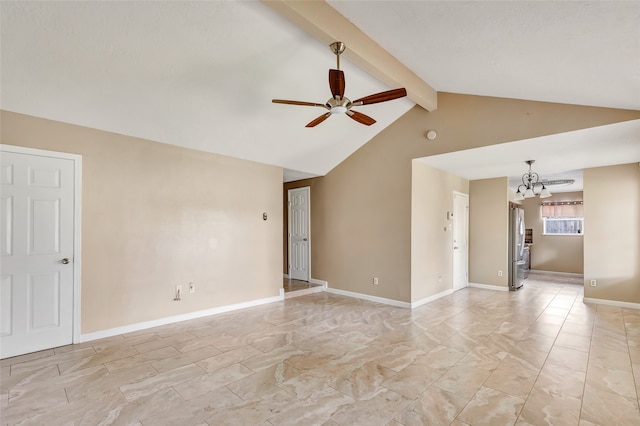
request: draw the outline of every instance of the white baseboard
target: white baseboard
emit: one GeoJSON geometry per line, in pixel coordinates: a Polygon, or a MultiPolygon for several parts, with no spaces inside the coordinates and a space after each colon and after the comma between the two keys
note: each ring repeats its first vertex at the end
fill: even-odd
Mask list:
{"type": "Polygon", "coordinates": [[[546,275],[559,275],[571,277],[582,278],[583,274],[574,273],[560,272],[551,271],[537,270],[530,270],[529,273],[534,273],[546,275]]]}
{"type": "Polygon", "coordinates": [[[289,279],[290,277],[290,275],[288,274],[283,274],[283,278],[285,279],[289,279]]]}
{"type": "Polygon", "coordinates": [[[407,308],[411,309],[411,304],[409,303],[375,296],[342,290],[327,287],[324,291],[331,293],[346,296],[379,303],[400,307],[407,308]]]}
{"type": "Polygon", "coordinates": [[[498,291],[509,291],[509,288],[504,286],[489,285],[485,284],[475,283],[469,282],[469,287],[479,288],[484,289],[498,291]]]}
{"type": "Polygon", "coordinates": [[[328,283],[327,281],[311,278],[308,283],[320,285],[326,290],[328,287],[328,283]]]}
{"type": "Polygon", "coordinates": [[[583,300],[584,303],[588,303],[605,305],[618,307],[636,309],[640,309],[640,304],[636,303],[619,301],[615,301],[606,299],[590,298],[584,297],[583,300]]]}
{"type": "Polygon", "coordinates": [[[421,306],[428,303],[449,295],[453,293],[453,289],[449,289],[447,290],[428,297],[418,300],[420,301],[413,302],[410,304],[410,308],[413,309],[421,306]]]}
{"type": "Polygon", "coordinates": [[[109,329],[80,335],[80,339],[76,343],[81,343],[104,338],[133,332],[155,327],[209,316],[231,311],[265,304],[284,300],[284,288],[280,288],[280,292],[279,296],[260,299],[193,312],[134,324],[109,329]]]}
{"type": "Polygon", "coordinates": [[[306,295],[322,292],[324,291],[324,287],[320,286],[316,286],[318,287],[313,287],[289,292],[285,292],[285,299],[288,299],[306,295]]]}

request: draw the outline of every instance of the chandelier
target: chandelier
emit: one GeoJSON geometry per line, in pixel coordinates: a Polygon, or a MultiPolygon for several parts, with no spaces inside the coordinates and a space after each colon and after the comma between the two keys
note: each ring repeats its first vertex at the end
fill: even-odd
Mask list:
{"type": "Polygon", "coordinates": [[[531,166],[536,160],[529,160],[525,163],[529,165],[529,171],[522,176],[522,184],[519,185],[515,197],[516,200],[522,200],[526,198],[531,198],[537,196],[540,198],[547,198],[552,195],[549,190],[545,187],[544,183],[540,182],[538,173],[531,171],[531,166]]]}

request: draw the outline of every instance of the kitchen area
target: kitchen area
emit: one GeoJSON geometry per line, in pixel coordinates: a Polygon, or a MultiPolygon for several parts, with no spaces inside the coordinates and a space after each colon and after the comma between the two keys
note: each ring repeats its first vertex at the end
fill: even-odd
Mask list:
{"type": "Polygon", "coordinates": [[[557,273],[578,276],[584,275],[584,254],[582,214],[582,190],[572,192],[557,192],[550,197],[542,200],[537,197],[523,199],[520,204],[510,203],[510,242],[509,246],[510,256],[510,275],[509,286],[510,290],[518,289],[528,277],[529,271],[534,271],[544,273],[557,273]],[[555,214],[567,216],[562,218],[546,216],[545,210],[547,206],[561,212],[555,214]],[[574,226],[568,229],[554,229],[567,223],[574,226]],[[518,221],[517,217],[521,217],[521,225],[518,221]]]}

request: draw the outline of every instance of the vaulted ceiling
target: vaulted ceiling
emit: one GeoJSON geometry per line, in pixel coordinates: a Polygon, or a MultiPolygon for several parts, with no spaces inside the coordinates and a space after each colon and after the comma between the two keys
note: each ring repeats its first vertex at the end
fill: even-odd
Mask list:
{"type": "MultiPolygon", "coordinates": [[[[282,12],[302,7],[296,2],[15,2],[1,1],[1,70],[0,105],[2,109],[285,167],[287,179],[325,174],[416,104],[428,107],[428,90],[640,110],[640,2],[560,1],[453,2],[449,1],[330,1],[313,6],[329,9],[350,25],[336,24],[335,32],[319,19],[307,17],[304,25],[282,12]],[[346,93],[351,99],[405,85],[410,97],[358,109],[378,121],[370,128],[343,116],[333,116],[312,130],[303,126],[324,111],[319,108],[271,104],[273,97],[323,103],[330,97],[326,72],[336,64],[326,41],[349,26],[347,52],[341,62],[346,78],[346,93]]],[[[630,136],[640,133],[637,125],[630,136]]]]}

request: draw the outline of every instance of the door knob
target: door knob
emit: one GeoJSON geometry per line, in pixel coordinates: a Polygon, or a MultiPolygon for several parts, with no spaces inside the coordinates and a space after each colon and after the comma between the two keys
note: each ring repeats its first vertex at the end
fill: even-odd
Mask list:
{"type": "Polygon", "coordinates": [[[63,258],[61,261],[62,264],[68,264],[70,262],[69,259],[70,258],[63,258]]]}
{"type": "Polygon", "coordinates": [[[308,241],[308,238],[304,237],[306,238],[303,238],[303,241],[308,241]]]}
{"type": "Polygon", "coordinates": [[[458,246],[454,246],[453,249],[456,250],[459,248],[458,246]]]}

